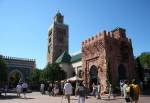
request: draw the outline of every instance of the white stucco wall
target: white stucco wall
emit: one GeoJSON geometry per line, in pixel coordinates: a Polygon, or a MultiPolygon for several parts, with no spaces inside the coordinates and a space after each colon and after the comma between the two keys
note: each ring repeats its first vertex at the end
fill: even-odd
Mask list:
{"type": "Polygon", "coordinates": [[[60,66],[67,74],[67,78],[69,78],[73,76],[73,71],[74,71],[72,67],[73,66],[67,63],[61,63],[60,66]]]}
{"type": "Polygon", "coordinates": [[[79,70],[82,70],[82,61],[79,61],[72,63],[72,66],[75,70],[76,75],[79,70]]]}

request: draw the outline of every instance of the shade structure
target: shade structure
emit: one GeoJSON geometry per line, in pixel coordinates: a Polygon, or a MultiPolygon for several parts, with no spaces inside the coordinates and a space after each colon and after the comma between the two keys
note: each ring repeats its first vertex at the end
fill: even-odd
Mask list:
{"type": "Polygon", "coordinates": [[[76,76],[69,78],[66,80],[71,81],[82,81],[83,79],[76,76]]]}

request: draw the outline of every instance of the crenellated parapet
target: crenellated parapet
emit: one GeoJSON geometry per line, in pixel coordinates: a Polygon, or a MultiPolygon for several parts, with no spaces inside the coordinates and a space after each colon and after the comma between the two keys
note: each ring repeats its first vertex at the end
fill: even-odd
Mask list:
{"type": "Polygon", "coordinates": [[[33,62],[35,62],[35,59],[33,59],[21,58],[8,56],[2,56],[3,59],[11,60],[15,60],[18,61],[16,60],[20,61],[33,62]]]}
{"type": "Polygon", "coordinates": [[[82,46],[91,44],[92,43],[96,41],[104,39],[106,37],[106,33],[108,32],[104,31],[102,32],[100,32],[96,34],[97,35],[90,37],[92,38],[89,38],[86,40],[82,42],[82,46]]]}
{"type": "Polygon", "coordinates": [[[99,32],[95,34],[97,35],[91,37],[87,39],[82,42],[82,46],[90,45],[92,43],[99,40],[111,39],[124,40],[129,43],[131,44],[132,43],[131,39],[126,37],[126,33],[125,29],[121,28],[117,27],[119,28],[116,28],[113,30],[109,32],[108,33],[105,29],[103,32],[99,32]]]}

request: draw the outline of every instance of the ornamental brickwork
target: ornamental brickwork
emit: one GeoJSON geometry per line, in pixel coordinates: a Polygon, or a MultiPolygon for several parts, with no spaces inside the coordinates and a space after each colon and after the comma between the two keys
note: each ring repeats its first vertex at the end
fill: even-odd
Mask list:
{"type": "Polygon", "coordinates": [[[21,80],[25,80],[28,79],[29,76],[32,71],[32,70],[36,68],[36,63],[35,59],[31,59],[21,58],[11,57],[7,56],[3,56],[1,55],[0,59],[3,59],[5,62],[8,68],[8,83],[12,82],[11,81],[10,79],[13,73],[15,72],[19,73],[20,77],[21,80]]]}
{"type": "Polygon", "coordinates": [[[117,28],[110,32],[108,32],[104,31],[104,32],[96,34],[96,35],[82,42],[82,61],[83,65],[84,77],[83,77],[88,87],[91,87],[93,83],[94,84],[96,85],[99,81],[100,82],[102,87],[102,91],[105,91],[107,86],[106,79],[107,81],[106,73],[108,65],[107,67],[107,65],[109,61],[109,66],[111,70],[112,80],[112,85],[117,85],[119,82],[119,80],[130,79],[134,78],[135,76],[135,72],[134,67],[135,69],[135,64],[134,59],[132,46],[131,39],[127,38],[126,35],[125,29],[119,28],[117,28]]]}
{"type": "Polygon", "coordinates": [[[48,49],[47,54],[47,63],[50,64],[54,63],[59,56],[65,51],[68,52],[68,46],[69,48],[68,44],[69,40],[68,42],[69,36],[69,29],[68,25],[64,24],[64,16],[58,11],[55,16],[54,19],[54,21],[48,30],[48,47],[47,51],[48,49]]]}

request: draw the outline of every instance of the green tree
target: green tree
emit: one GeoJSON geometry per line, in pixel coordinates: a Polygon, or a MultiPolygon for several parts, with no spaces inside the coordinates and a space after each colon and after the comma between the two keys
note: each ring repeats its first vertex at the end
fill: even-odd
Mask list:
{"type": "Polygon", "coordinates": [[[40,77],[42,70],[41,70],[37,68],[33,69],[29,76],[28,80],[30,81],[28,82],[39,83],[40,81],[40,77]]]}
{"type": "Polygon", "coordinates": [[[40,77],[42,72],[43,71],[37,68],[36,68],[34,69],[33,69],[28,78],[28,81],[30,85],[30,88],[33,90],[39,90],[40,84],[39,86],[40,82],[40,77]]]}
{"type": "Polygon", "coordinates": [[[6,82],[7,82],[8,69],[6,64],[2,58],[0,58],[0,85],[1,85],[6,82]]]}
{"type": "Polygon", "coordinates": [[[13,72],[12,76],[10,78],[10,83],[15,87],[18,83],[21,77],[21,76],[18,72],[14,71],[16,72],[13,72]]]}
{"type": "Polygon", "coordinates": [[[141,55],[136,58],[136,70],[138,78],[139,79],[142,81],[144,80],[144,69],[150,69],[150,53],[146,52],[143,52],[141,55]]]}
{"type": "Polygon", "coordinates": [[[60,68],[58,64],[48,64],[46,67],[46,69],[45,67],[41,75],[41,80],[46,81],[59,81],[65,79],[66,79],[66,75],[65,71],[60,68]]]}
{"type": "Polygon", "coordinates": [[[137,79],[141,80],[142,82],[144,78],[144,69],[140,61],[140,58],[138,56],[136,59],[136,69],[137,79]]]}
{"type": "Polygon", "coordinates": [[[143,52],[145,53],[142,53],[139,57],[140,62],[144,68],[150,68],[150,53],[149,53],[143,52]]]}

